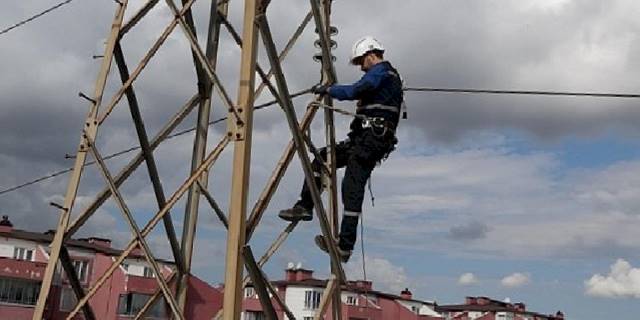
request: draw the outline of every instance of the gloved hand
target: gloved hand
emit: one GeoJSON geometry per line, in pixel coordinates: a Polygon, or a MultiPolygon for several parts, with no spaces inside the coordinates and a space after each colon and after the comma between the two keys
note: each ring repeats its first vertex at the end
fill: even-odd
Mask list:
{"type": "Polygon", "coordinates": [[[319,94],[321,95],[328,94],[330,86],[328,85],[316,84],[318,85],[314,85],[311,89],[311,92],[315,94],[319,94]]]}

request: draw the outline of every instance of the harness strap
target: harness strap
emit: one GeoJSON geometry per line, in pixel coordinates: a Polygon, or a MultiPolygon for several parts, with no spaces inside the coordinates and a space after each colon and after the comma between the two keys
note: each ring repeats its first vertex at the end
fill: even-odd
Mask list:
{"type": "Polygon", "coordinates": [[[381,110],[390,111],[395,113],[399,113],[400,112],[400,108],[395,106],[392,106],[380,104],[371,104],[369,105],[361,106],[357,108],[358,113],[359,112],[365,110],[381,110]]]}

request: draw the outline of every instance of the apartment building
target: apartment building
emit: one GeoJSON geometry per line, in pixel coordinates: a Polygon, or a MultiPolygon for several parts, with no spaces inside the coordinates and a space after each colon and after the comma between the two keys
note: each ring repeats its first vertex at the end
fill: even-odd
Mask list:
{"type": "MultiPolygon", "coordinates": [[[[371,281],[350,281],[342,287],[341,297],[342,305],[342,319],[349,320],[381,320],[386,319],[409,320],[429,320],[444,319],[436,310],[436,302],[415,299],[407,288],[398,294],[387,293],[375,290],[371,281]]],[[[312,270],[304,269],[299,266],[295,268],[291,263],[285,272],[285,280],[272,282],[278,294],[298,320],[312,320],[319,307],[322,296],[328,280],[314,279],[312,270]]],[[[245,290],[245,299],[243,305],[243,320],[264,320],[264,314],[259,300],[253,287],[249,286],[245,290]]],[[[286,319],[284,312],[272,298],[279,319],[286,319]]],[[[329,312],[324,319],[328,320],[333,319],[329,312]]]]}
{"type": "MultiPolygon", "coordinates": [[[[31,319],[49,257],[48,246],[53,239],[54,232],[39,233],[15,229],[6,215],[0,222],[0,319],[24,320],[31,319]]],[[[156,276],[168,278],[174,269],[174,262],[158,259],[162,275],[155,275],[140,250],[134,250],[107,281],[89,301],[97,318],[103,320],[113,319],[120,320],[129,319],[136,314],[158,288],[156,276]]],[[[67,248],[79,279],[85,289],[93,285],[97,278],[109,268],[122,251],[112,248],[110,239],[92,237],[85,239],[75,239],[67,241],[67,248]]],[[[185,315],[187,319],[210,320],[222,306],[222,292],[194,276],[189,278],[188,301],[185,315]]],[[[65,276],[59,269],[54,278],[53,286],[47,302],[45,319],[52,320],[65,319],[69,312],[76,305],[76,299],[65,276]]],[[[161,301],[156,303],[148,314],[148,318],[159,319],[168,319],[169,315],[165,303],[161,301]]]]}
{"type": "Polygon", "coordinates": [[[553,314],[544,314],[527,310],[525,304],[521,302],[514,303],[496,300],[486,297],[481,296],[479,297],[466,297],[464,304],[439,306],[435,309],[442,314],[446,320],[564,320],[564,315],[560,310],[553,314]]]}

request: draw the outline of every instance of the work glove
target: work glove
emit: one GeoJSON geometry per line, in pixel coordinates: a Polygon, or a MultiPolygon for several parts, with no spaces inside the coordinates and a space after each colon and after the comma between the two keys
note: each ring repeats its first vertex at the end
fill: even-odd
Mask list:
{"type": "Polygon", "coordinates": [[[312,93],[321,95],[328,94],[330,86],[329,85],[317,84],[312,87],[311,90],[312,93]]]}

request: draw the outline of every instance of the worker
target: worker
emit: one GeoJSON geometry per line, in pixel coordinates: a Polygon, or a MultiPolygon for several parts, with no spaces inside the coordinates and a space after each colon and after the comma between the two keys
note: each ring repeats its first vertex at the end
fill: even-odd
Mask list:
{"type": "MultiPolygon", "coordinates": [[[[362,209],[366,184],[374,167],[385,159],[395,148],[397,141],[395,133],[399,121],[403,95],[402,81],[398,72],[383,56],[385,50],[381,43],[369,35],[354,43],[350,63],[361,68],[365,73],[360,80],[350,85],[317,85],[312,88],[313,93],[322,95],[326,94],[338,100],[357,100],[356,118],[351,122],[348,138],[335,145],[336,168],[346,167],[342,185],[343,215],[337,242],[340,259],[344,262],[348,261],[357,238],[357,228],[362,209]]],[[[299,199],[292,208],[280,211],[279,217],[287,221],[309,221],[313,219],[312,210],[314,206],[309,187],[304,183],[299,199]]],[[[321,191],[323,161],[326,161],[327,149],[322,147],[319,152],[323,159],[315,159],[312,164],[316,184],[321,191]]],[[[320,235],[315,238],[316,243],[323,251],[328,252],[327,239],[320,235]]]]}

